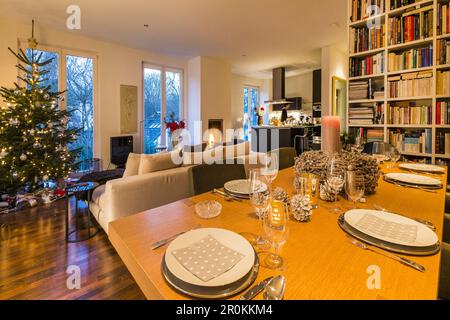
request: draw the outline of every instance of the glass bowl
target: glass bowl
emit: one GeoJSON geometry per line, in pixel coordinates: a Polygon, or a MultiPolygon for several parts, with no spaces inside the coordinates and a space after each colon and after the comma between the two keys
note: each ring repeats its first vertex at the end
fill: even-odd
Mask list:
{"type": "Polygon", "coordinates": [[[211,219],[216,217],[220,215],[222,209],[222,205],[218,202],[213,200],[208,200],[196,204],[195,207],[196,214],[201,218],[206,219],[211,219]]]}

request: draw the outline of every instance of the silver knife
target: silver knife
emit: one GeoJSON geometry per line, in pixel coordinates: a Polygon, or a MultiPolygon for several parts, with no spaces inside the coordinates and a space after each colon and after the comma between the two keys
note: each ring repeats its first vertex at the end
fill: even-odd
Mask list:
{"type": "Polygon", "coordinates": [[[239,198],[217,189],[214,189],[213,192],[218,194],[224,197],[228,197],[238,202],[242,202],[242,199],[239,198]]]}
{"type": "Polygon", "coordinates": [[[270,277],[262,281],[253,287],[240,297],[239,300],[250,300],[257,296],[267,285],[273,278],[274,277],[270,277]]]}

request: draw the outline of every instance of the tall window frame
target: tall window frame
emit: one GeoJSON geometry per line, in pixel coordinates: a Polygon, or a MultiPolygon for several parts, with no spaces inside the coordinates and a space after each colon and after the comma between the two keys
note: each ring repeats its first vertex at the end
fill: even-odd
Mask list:
{"type": "Polygon", "coordinates": [[[255,115],[254,108],[260,106],[261,102],[261,90],[259,86],[251,85],[243,85],[242,90],[243,104],[242,109],[244,114],[243,121],[244,137],[246,141],[251,140],[252,130],[252,126],[257,125],[257,120],[255,119],[255,115]],[[255,91],[257,92],[257,98],[254,102],[252,93],[255,91]],[[247,112],[245,112],[245,103],[247,103],[248,108],[247,112]],[[245,96],[245,92],[247,89],[247,99],[245,96]],[[246,131],[246,124],[249,127],[246,131]],[[255,104],[256,101],[256,105],[255,104]]]}
{"type": "Polygon", "coordinates": [[[167,107],[167,99],[166,72],[180,73],[180,96],[179,119],[182,121],[185,113],[184,96],[185,89],[184,86],[185,77],[184,79],[184,69],[182,68],[167,65],[143,61],[141,69],[142,89],[141,128],[142,132],[141,143],[141,149],[143,153],[145,149],[145,128],[143,127],[146,120],[145,115],[145,83],[144,79],[145,75],[145,69],[151,69],[160,71],[161,91],[160,98],[161,107],[160,122],[161,126],[160,130],[161,144],[163,146],[167,146],[169,141],[168,142],[167,132],[165,124],[166,115],[167,107]]]}
{"type": "MultiPolygon", "coordinates": [[[[66,56],[74,56],[92,59],[93,63],[93,140],[93,158],[100,158],[101,152],[100,124],[98,90],[98,54],[94,52],[45,44],[38,44],[36,50],[52,52],[56,53],[58,56],[58,91],[64,91],[63,95],[64,99],[59,101],[58,108],[61,110],[67,110],[67,89],[66,56]]],[[[28,46],[28,40],[22,39],[18,39],[18,48],[26,52],[27,49],[31,49],[28,46]]]]}

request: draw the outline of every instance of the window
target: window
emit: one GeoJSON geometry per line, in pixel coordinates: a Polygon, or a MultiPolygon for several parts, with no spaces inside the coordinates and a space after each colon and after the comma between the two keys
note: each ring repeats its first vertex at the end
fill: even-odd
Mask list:
{"type": "Polygon", "coordinates": [[[245,140],[248,141],[251,135],[251,127],[257,125],[257,114],[256,110],[259,106],[259,88],[250,86],[245,86],[243,90],[244,90],[243,95],[243,106],[244,118],[243,116],[244,136],[245,140]]]}
{"type": "MultiPolygon", "coordinates": [[[[52,91],[66,91],[65,96],[65,100],[60,102],[59,109],[71,111],[71,117],[67,126],[74,128],[81,128],[78,138],[69,148],[81,148],[78,160],[81,164],[79,170],[84,171],[89,170],[89,162],[94,156],[94,86],[96,57],[85,54],[54,48],[40,47],[39,50],[34,50],[34,54],[38,55],[42,54],[42,60],[53,59],[51,63],[45,67],[49,72],[46,76],[47,80],[43,85],[50,85],[52,91]]],[[[27,57],[31,57],[32,50],[27,47],[26,51],[27,57]]]]}
{"type": "Polygon", "coordinates": [[[143,89],[144,99],[143,122],[143,147],[144,153],[149,154],[156,153],[158,146],[167,144],[168,140],[167,132],[165,124],[166,121],[180,121],[182,110],[182,86],[183,78],[182,71],[175,69],[162,66],[154,66],[145,64],[143,68],[143,89]]]}

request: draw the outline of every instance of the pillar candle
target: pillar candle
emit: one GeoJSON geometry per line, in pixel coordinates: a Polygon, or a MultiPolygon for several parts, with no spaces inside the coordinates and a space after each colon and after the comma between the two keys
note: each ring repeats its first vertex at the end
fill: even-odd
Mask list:
{"type": "Polygon", "coordinates": [[[336,116],[325,116],[322,120],[322,151],[329,154],[333,154],[340,151],[340,117],[336,116]]]}

